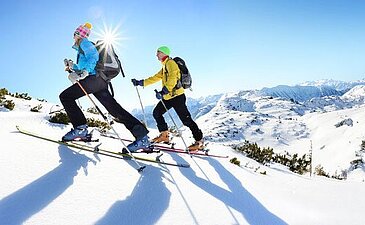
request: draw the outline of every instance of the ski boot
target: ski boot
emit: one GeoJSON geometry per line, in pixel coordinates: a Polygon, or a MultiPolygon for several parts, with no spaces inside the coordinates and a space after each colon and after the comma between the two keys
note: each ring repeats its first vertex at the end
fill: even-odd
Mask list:
{"type": "Polygon", "coordinates": [[[91,134],[89,134],[87,129],[87,125],[86,124],[84,125],[80,125],[75,128],[73,128],[67,133],[62,137],[62,141],[66,142],[69,141],[84,141],[86,142],[91,140],[91,134]]]}
{"type": "Polygon", "coordinates": [[[145,149],[149,149],[149,148],[151,144],[147,135],[145,135],[145,136],[141,138],[136,140],[128,145],[127,147],[129,151],[129,152],[125,149],[123,149],[122,153],[127,153],[131,152],[131,153],[135,152],[140,149],[144,150],[145,149]]]}
{"type": "Polygon", "coordinates": [[[197,152],[203,150],[205,146],[204,145],[204,140],[202,139],[198,141],[197,141],[188,147],[189,152],[197,152]]]}
{"type": "Polygon", "coordinates": [[[168,144],[170,143],[169,136],[169,131],[164,131],[160,132],[159,136],[158,136],[154,138],[153,137],[152,143],[163,143],[168,144]]]}

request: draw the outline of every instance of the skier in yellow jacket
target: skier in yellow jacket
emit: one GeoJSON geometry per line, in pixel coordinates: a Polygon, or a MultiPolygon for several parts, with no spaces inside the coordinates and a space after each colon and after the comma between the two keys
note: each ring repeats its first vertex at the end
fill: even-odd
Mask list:
{"type": "Polygon", "coordinates": [[[174,108],[182,123],[190,129],[196,142],[189,146],[189,151],[196,151],[204,149],[204,141],[202,132],[192,118],[190,113],[187,108],[186,103],[186,98],[183,87],[177,88],[176,85],[181,76],[179,68],[175,61],[170,58],[170,50],[167,46],[162,46],[157,49],[157,53],[156,55],[158,59],[162,64],[161,70],[154,75],[144,80],[131,79],[134,86],[147,86],[162,80],[162,90],[156,93],[156,98],[161,100],[156,106],[153,111],[153,116],[157,124],[160,134],[152,140],[154,143],[169,142],[169,135],[168,126],[164,119],[163,114],[167,112],[161,101],[163,101],[167,109],[174,108]]]}

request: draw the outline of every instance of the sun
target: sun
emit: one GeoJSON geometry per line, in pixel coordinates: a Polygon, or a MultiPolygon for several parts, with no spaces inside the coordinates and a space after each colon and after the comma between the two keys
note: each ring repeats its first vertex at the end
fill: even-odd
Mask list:
{"type": "Polygon", "coordinates": [[[104,37],[103,39],[106,44],[113,44],[111,45],[115,44],[116,41],[117,43],[117,36],[115,34],[111,33],[105,33],[104,37]]]}
{"type": "Polygon", "coordinates": [[[96,30],[94,34],[97,36],[98,40],[102,40],[102,42],[106,45],[112,45],[113,47],[117,47],[122,45],[122,40],[124,40],[127,38],[123,37],[119,31],[120,25],[118,25],[113,28],[113,26],[107,26],[106,23],[103,23],[103,28],[99,31],[100,30],[96,30]]]}

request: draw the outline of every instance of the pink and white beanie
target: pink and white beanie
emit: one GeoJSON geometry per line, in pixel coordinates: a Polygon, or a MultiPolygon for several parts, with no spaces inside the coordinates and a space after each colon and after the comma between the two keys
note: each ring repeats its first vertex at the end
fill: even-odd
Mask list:
{"type": "Polygon", "coordinates": [[[86,38],[89,37],[92,26],[92,25],[88,22],[83,25],[81,25],[75,30],[74,35],[76,35],[82,38],[86,38]]]}

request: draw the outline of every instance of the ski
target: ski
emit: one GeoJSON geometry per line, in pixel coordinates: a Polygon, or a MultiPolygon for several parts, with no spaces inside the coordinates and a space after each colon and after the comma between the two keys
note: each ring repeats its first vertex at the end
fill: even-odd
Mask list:
{"type": "MultiPolygon", "coordinates": [[[[141,151],[135,152],[132,154],[143,153],[149,154],[153,153],[168,152],[185,154],[189,154],[190,153],[182,149],[178,149],[171,147],[165,146],[161,144],[152,144],[152,148],[150,149],[145,149],[141,151]]],[[[191,155],[198,156],[203,156],[219,158],[227,158],[230,156],[220,155],[209,154],[207,149],[199,152],[190,152],[191,155]]],[[[98,150],[114,154],[120,154],[120,152],[116,153],[117,152],[111,152],[106,150],[100,149],[99,148],[100,145],[96,145],[94,148],[97,152],[98,150]]],[[[125,141],[130,141],[131,143],[131,140],[123,139],[125,141]]],[[[71,142],[72,143],[80,145],[79,143],[71,142]]]]}
{"type": "Polygon", "coordinates": [[[165,146],[161,145],[153,145],[154,149],[161,151],[167,152],[180,153],[185,154],[189,154],[195,156],[203,156],[219,158],[227,158],[230,156],[220,155],[209,154],[209,152],[210,151],[206,150],[195,152],[190,152],[186,151],[183,149],[178,149],[165,146]]]}
{"type": "MultiPolygon", "coordinates": [[[[96,148],[82,144],[73,142],[65,142],[37,134],[22,129],[18,126],[16,126],[17,130],[21,133],[30,136],[47,141],[48,141],[80,150],[94,153],[110,157],[119,159],[130,160],[132,156],[129,154],[118,152],[111,151],[103,149],[96,148]]],[[[136,156],[133,155],[136,160],[143,161],[160,164],[172,166],[182,167],[185,168],[189,168],[190,166],[189,164],[179,163],[173,163],[161,161],[158,159],[153,159],[136,156]]]]}
{"type": "MultiPolygon", "coordinates": [[[[161,151],[166,152],[178,153],[185,154],[189,154],[195,156],[203,156],[219,158],[227,158],[230,156],[222,155],[208,154],[209,150],[204,150],[196,152],[189,152],[184,149],[176,148],[174,147],[175,143],[172,143],[168,144],[152,144],[153,148],[153,152],[148,149],[138,152],[141,153],[157,153],[161,151]],[[170,145],[171,146],[166,146],[166,145],[170,145]]],[[[103,134],[100,135],[106,137],[110,138],[117,139],[117,138],[111,135],[103,134]]],[[[123,141],[132,142],[132,140],[126,139],[122,139],[123,141]]]]}

